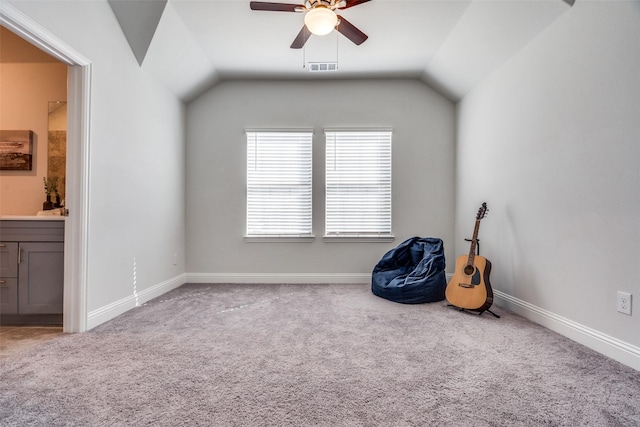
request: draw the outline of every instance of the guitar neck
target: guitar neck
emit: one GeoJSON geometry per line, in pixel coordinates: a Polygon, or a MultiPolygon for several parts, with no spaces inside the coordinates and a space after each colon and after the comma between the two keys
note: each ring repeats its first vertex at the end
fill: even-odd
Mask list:
{"type": "Polygon", "coordinates": [[[479,230],[480,222],[479,218],[475,222],[473,237],[471,241],[470,249],[469,254],[468,261],[468,265],[472,265],[474,264],[477,242],[477,238],[479,230]]]}

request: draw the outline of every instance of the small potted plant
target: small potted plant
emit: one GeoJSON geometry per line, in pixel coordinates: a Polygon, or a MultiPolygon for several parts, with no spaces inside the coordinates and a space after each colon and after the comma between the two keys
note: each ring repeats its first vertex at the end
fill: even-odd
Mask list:
{"type": "Polygon", "coordinates": [[[49,210],[53,209],[54,205],[51,199],[51,193],[58,193],[57,182],[58,178],[56,177],[51,178],[43,177],[44,187],[45,192],[46,196],[46,200],[43,204],[43,210],[49,210]]]}

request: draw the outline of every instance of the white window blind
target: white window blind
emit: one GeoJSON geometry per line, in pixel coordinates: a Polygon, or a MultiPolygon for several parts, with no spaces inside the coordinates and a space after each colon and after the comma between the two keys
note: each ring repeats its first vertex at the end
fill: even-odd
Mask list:
{"type": "Polygon", "coordinates": [[[310,236],[312,232],[312,132],[308,131],[259,132],[247,131],[247,236],[310,236]]]}
{"type": "Polygon", "coordinates": [[[392,131],[326,131],[326,236],[361,237],[391,235],[391,149],[392,131]]]}

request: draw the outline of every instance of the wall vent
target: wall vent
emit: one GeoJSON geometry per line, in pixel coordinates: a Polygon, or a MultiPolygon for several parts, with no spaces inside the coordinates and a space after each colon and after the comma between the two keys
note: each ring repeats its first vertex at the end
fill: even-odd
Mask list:
{"type": "Polygon", "coordinates": [[[337,71],[338,69],[338,63],[336,62],[310,62],[308,68],[310,72],[318,72],[337,71]]]}

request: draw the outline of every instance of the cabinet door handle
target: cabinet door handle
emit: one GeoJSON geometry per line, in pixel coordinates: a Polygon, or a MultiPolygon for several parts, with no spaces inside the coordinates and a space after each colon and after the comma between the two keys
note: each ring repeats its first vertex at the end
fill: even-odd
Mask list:
{"type": "Polygon", "coordinates": [[[2,247],[6,247],[6,245],[4,244],[0,244],[0,249],[2,247]]]}
{"type": "Polygon", "coordinates": [[[18,264],[22,263],[21,262],[22,255],[23,249],[20,248],[18,251],[18,264]]]}
{"type": "Polygon", "coordinates": [[[0,280],[0,284],[4,284],[7,282],[4,280],[0,280]]]}

